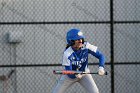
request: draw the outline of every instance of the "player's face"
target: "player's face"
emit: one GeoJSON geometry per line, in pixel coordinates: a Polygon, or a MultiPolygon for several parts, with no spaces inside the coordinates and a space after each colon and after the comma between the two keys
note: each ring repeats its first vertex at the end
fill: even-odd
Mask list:
{"type": "Polygon", "coordinates": [[[79,40],[75,40],[75,45],[74,43],[73,48],[77,49],[77,50],[81,48],[83,46],[82,41],[82,39],[77,39],[79,40]]]}

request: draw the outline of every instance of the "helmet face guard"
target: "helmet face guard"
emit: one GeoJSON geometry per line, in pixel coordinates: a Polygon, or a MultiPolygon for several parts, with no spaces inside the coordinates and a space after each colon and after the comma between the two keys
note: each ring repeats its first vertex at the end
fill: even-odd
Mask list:
{"type": "Polygon", "coordinates": [[[82,43],[84,43],[84,39],[85,37],[82,32],[78,29],[71,29],[67,32],[67,36],[66,37],[68,45],[72,45],[70,46],[74,45],[74,41],[77,40],[82,39],[82,43]]]}

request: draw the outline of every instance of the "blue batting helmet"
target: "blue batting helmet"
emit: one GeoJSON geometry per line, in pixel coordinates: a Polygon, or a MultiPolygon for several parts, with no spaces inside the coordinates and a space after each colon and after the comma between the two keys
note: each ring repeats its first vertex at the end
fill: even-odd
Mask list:
{"type": "Polygon", "coordinates": [[[70,29],[67,33],[66,40],[67,38],[67,42],[69,45],[73,45],[75,43],[71,42],[74,40],[83,39],[83,43],[84,41],[84,39],[85,37],[82,32],[78,29],[70,29]]]}

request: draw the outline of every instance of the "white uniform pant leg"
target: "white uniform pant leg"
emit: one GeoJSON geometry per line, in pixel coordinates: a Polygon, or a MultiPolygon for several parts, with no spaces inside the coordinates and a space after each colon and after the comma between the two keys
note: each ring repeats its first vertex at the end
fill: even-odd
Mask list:
{"type": "Polygon", "coordinates": [[[66,90],[68,88],[74,83],[78,80],[76,79],[71,79],[66,75],[62,75],[60,79],[57,84],[52,93],[64,93],[66,90]]]}
{"type": "Polygon", "coordinates": [[[85,74],[81,79],[79,82],[86,90],[88,93],[99,93],[99,91],[95,82],[91,74],[85,74]]]}

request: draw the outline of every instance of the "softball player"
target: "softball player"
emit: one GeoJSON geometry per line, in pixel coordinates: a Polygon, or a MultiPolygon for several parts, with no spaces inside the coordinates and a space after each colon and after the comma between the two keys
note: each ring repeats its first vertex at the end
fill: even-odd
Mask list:
{"type": "MultiPolygon", "coordinates": [[[[66,40],[67,38],[67,43],[68,43],[66,48],[64,52],[62,64],[65,70],[70,70],[81,71],[90,72],[89,68],[88,67],[88,54],[90,54],[99,59],[99,69],[98,71],[99,75],[104,75],[105,72],[104,69],[105,58],[103,54],[98,50],[96,46],[92,45],[89,43],[84,41],[85,37],[82,32],[78,29],[70,29],[67,33],[66,40]]],[[[75,75],[73,74],[71,75],[62,75],[56,86],[53,91],[53,93],[64,93],[66,89],[70,87],[73,84],[77,82],[78,82],[85,88],[88,93],[99,93],[99,91],[95,83],[93,78],[92,78],[91,74],[79,74],[75,75]]]]}

